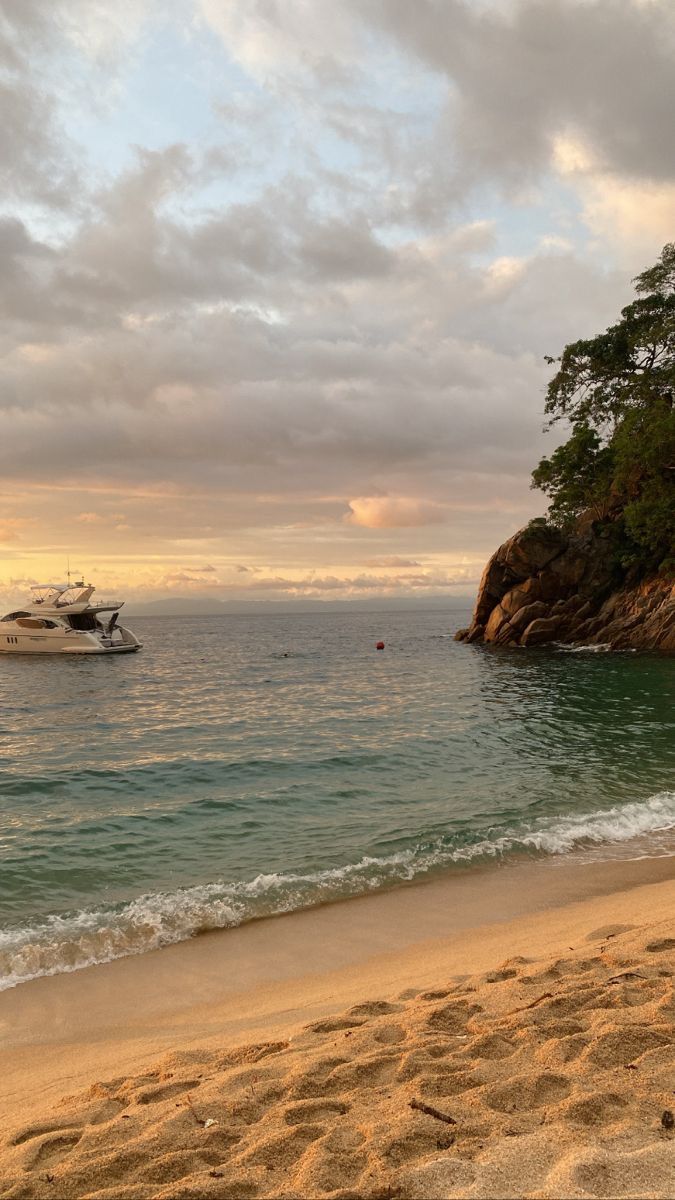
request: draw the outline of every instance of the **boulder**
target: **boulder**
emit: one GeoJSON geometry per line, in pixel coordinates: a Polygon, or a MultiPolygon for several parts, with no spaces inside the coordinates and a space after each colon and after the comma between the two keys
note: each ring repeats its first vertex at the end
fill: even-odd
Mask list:
{"type": "Polygon", "coordinates": [[[549,611],[547,604],[541,601],[527,605],[516,613],[510,618],[512,626],[519,634],[532,622],[537,619],[544,617],[549,611]]]}
{"type": "Polygon", "coordinates": [[[540,645],[554,640],[561,626],[561,618],[557,617],[551,617],[547,618],[539,618],[532,621],[525,629],[520,639],[521,646],[540,645]]]}
{"type": "Polygon", "coordinates": [[[489,642],[495,642],[501,629],[508,621],[508,617],[499,603],[493,609],[485,627],[484,636],[484,641],[489,642]]]}
{"type": "Polygon", "coordinates": [[[505,594],[500,602],[503,610],[510,617],[517,612],[524,606],[529,605],[541,599],[541,586],[537,577],[532,576],[522,583],[518,584],[505,594]]]}
{"type": "Polygon", "coordinates": [[[456,634],[458,640],[504,646],[515,643],[526,647],[563,639],[574,644],[608,643],[617,648],[675,650],[675,581],[664,574],[640,580],[621,571],[614,548],[616,540],[610,523],[597,528],[591,520],[582,520],[570,538],[542,522],[534,522],[508,539],[493,555],[483,572],[471,627],[456,634]]]}
{"type": "Polygon", "coordinates": [[[503,561],[514,579],[526,579],[540,571],[557,558],[565,551],[568,545],[567,539],[558,529],[543,522],[536,521],[531,523],[508,540],[501,549],[503,561]]]}
{"type": "Polygon", "coordinates": [[[566,549],[568,540],[557,530],[545,524],[535,522],[516,533],[496,551],[485,567],[479,586],[478,595],[474,616],[474,624],[486,624],[492,611],[514,584],[529,580],[566,549]]]}

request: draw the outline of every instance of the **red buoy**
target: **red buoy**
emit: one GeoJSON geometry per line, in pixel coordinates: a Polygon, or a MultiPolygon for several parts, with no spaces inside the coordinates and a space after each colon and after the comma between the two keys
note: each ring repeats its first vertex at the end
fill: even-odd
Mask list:
{"type": "Polygon", "coordinates": [[[376,645],[376,649],[379,650],[384,650],[385,646],[385,645],[384,641],[379,641],[376,645]]]}

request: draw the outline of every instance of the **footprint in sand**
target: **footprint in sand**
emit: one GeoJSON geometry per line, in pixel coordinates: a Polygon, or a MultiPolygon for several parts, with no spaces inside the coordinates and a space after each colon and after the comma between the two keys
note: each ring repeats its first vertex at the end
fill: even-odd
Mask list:
{"type": "Polygon", "coordinates": [[[257,1063],[262,1059],[271,1055],[277,1054],[289,1048],[290,1043],[286,1041],[271,1042],[251,1044],[240,1047],[217,1059],[217,1070],[223,1070],[238,1066],[257,1063]]]}
{"type": "MultiPolygon", "coordinates": [[[[388,1166],[398,1167],[417,1161],[431,1153],[449,1149],[454,1143],[454,1135],[448,1130],[444,1132],[434,1128],[425,1129],[422,1123],[426,1119],[422,1117],[419,1122],[408,1131],[398,1135],[382,1145],[380,1155],[388,1166]]],[[[430,1125],[428,1116],[425,1121],[430,1125]]]]}
{"type": "Polygon", "coordinates": [[[471,1017],[475,1014],[483,1011],[482,1007],[476,1004],[456,1003],[451,1003],[434,1010],[429,1015],[427,1019],[427,1027],[433,1030],[450,1034],[463,1033],[471,1017]]]}
{"type": "Polygon", "coordinates": [[[604,997],[600,997],[591,1006],[596,1009],[604,1009],[633,1008],[642,1007],[653,1002],[655,995],[654,985],[646,981],[644,983],[627,981],[611,988],[604,997]]]}
{"type": "Polygon", "coordinates": [[[549,1038],[536,1052],[536,1057],[538,1061],[550,1066],[561,1066],[576,1060],[588,1047],[590,1038],[582,1033],[560,1038],[549,1038]]]}
{"type": "Polygon", "coordinates": [[[75,1167],[67,1176],[69,1190],[59,1196],[59,1200],[72,1200],[76,1197],[87,1197],[99,1193],[107,1197],[123,1197],[133,1188],[139,1173],[148,1164],[148,1155],[147,1146],[136,1143],[129,1148],[111,1153],[104,1154],[96,1159],[96,1193],[92,1187],[92,1165],[89,1158],[82,1157],[75,1167]]]}
{"type": "Polygon", "coordinates": [[[332,1120],[337,1117],[346,1115],[350,1109],[350,1105],[344,1102],[327,1100],[316,1101],[310,1100],[300,1102],[287,1106],[283,1111],[283,1118],[286,1124],[293,1126],[325,1120],[332,1120]]]}
{"type": "Polygon", "coordinates": [[[151,1104],[169,1100],[193,1090],[199,1086],[201,1081],[197,1079],[192,1079],[145,1089],[135,1094],[134,1098],[138,1104],[151,1104]]]}
{"type": "Polygon", "coordinates": [[[648,1051],[673,1043],[672,1035],[663,1031],[645,1026],[630,1026],[611,1030],[597,1038],[591,1045],[584,1058],[600,1067],[608,1068],[628,1065],[648,1051]]]}
{"type": "Polygon", "coordinates": [[[235,1161],[241,1165],[261,1165],[273,1170],[285,1170],[298,1160],[312,1143],[323,1136],[326,1131],[322,1125],[306,1124],[259,1141],[253,1148],[239,1156],[235,1161]]]}
{"type": "Polygon", "coordinates": [[[578,985],[551,998],[539,1008],[537,1019],[539,1021],[555,1016],[564,1017],[576,1013],[585,1008],[592,1008],[595,1001],[599,998],[605,998],[606,993],[603,988],[591,985],[586,986],[578,985]]]}
{"type": "Polygon", "coordinates": [[[440,1046],[431,1046],[413,1050],[401,1059],[396,1078],[398,1082],[405,1082],[421,1075],[425,1076],[435,1073],[446,1073],[448,1068],[443,1059],[447,1059],[448,1053],[448,1044],[440,1046]]]}
{"type": "Polygon", "coordinates": [[[409,1168],[401,1177],[402,1194],[412,1200],[427,1200],[431,1197],[456,1195],[465,1196],[476,1178],[476,1170],[470,1163],[450,1158],[446,1155],[419,1166],[409,1168]]]}
{"type": "Polygon", "coordinates": [[[616,937],[623,933],[636,928],[636,926],[631,924],[612,924],[603,926],[588,933],[585,937],[585,942],[602,941],[607,939],[616,937]]]}
{"type": "Polygon", "coordinates": [[[484,977],[486,983],[493,983],[502,982],[517,977],[518,973],[518,969],[529,964],[531,960],[521,956],[517,956],[507,960],[494,970],[487,973],[484,977]]]}
{"type": "Polygon", "coordinates": [[[366,1135],[359,1129],[347,1124],[347,1127],[333,1129],[322,1141],[320,1146],[334,1153],[351,1152],[360,1148],[366,1140],[366,1135]]]}
{"type": "Polygon", "coordinates": [[[365,1001],[348,1009],[347,1017],[366,1018],[392,1014],[401,1011],[404,1005],[399,1004],[395,1004],[382,1000],[365,1001]]]}
{"type": "Polygon", "coordinates": [[[540,1024],[539,1030],[546,1040],[550,1040],[563,1038],[583,1033],[587,1030],[588,1026],[586,1022],[582,1023],[572,1020],[563,1020],[565,1019],[544,1024],[540,1024]]]}
{"type": "Polygon", "coordinates": [[[349,1091],[364,1087],[375,1087],[392,1080],[399,1062],[398,1057],[379,1055],[368,1058],[363,1058],[352,1063],[347,1063],[336,1068],[332,1073],[328,1082],[338,1091],[344,1090],[349,1091]]]}
{"type": "MultiPolygon", "coordinates": [[[[264,1193],[264,1185],[253,1180],[243,1177],[238,1173],[232,1174],[219,1171],[212,1177],[217,1181],[216,1190],[210,1190],[209,1185],[213,1188],[212,1180],[201,1171],[197,1175],[183,1180],[178,1192],[173,1184],[152,1193],[152,1200],[177,1200],[177,1195],[182,1200],[203,1200],[206,1195],[216,1197],[220,1200],[253,1200],[264,1193]]],[[[139,1193],[131,1191],[124,1193],[122,1200],[136,1200],[139,1193]]],[[[105,1195],[107,1200],[121,1200],[115,1193],[110,1192],[105,1195]]],[[[140,1193],[144,1197],[147,1193],[140,1193]]]]}
{"type": "Polygon", "coordinates": [[[27,1155],[23,1165],[28,1168],[38,1167],[43,1168],[55,1165],[68,1155],[81,1139],[83,1131],[72,1129],[59,1132],[54,1131],[46,1135],[37,1145],[27,1145],[27,1155]]]}
{"type": "Polygon", "coordinates": [[[387,1024],[374,1031],[373,1038],[375,1042],[384,1045],[390,1045],[399,1044],[406,1040],[407,1034],[405,1030],[400,1026],[391,1024],[387,1024]]]}
{"type": "Polygon", "coordinates": [[[551,1073],[544,1073],[540,1075],[523,1075],[513,1078],[507,1083],[488,1090],[485,1095],[486,1104],[494,1110],[507,1113],[536,1108],[557,1103],[567,1097],[571,1089],[569,1081],[563,1076],[551,1073]]]}
{"type": "Polygon", "coordinates": [[[582,1190],[582,1194],[610,1198],[643,1196],[647,1194],[654,1196],[672,1196],[673,1172],[671,1147],[657,1146],[631,1153],[611,1155],[600,1151],[586,1153],[571,1169],[570,1180],[574,1187],[582,1190]]]}
{"type": "Polygon", "coordinates": [[[310,1033],[319,1034],[355,1029],[360,1027],[366,1023],[365,1019],[360,1019],[347,1015],[338,1016],[324,1020],[318,1021],[306,1026],[305,1031],[310,1033]]]}
{"type": "Polygon", "coordinates": [[[421,1078],[419,1084],[419,1090],[422,1096],[426,1098],[441,1097],[446,1098],[462,1094],[483,1085],[486,1080],[474,1074],[462,1071],[454,1071],[442,1075],[438,1074],[431,1075],[421,1078]]]}
{"type": "Polygon", "coordinates": [[[349,1153],[326,1153],[326,1143],[322,1143],[309,1150],[299,1173],[295,1176],[292,1196],[313,1197],[330,1193],[334,1200],[338,1200],[341,1196],[346,1200],[347,1196],[360,1199],[366,1193],[355,1189],[368,1164],[367,1154],[358,1151],[349,1153]]]}
{"type": "Polygon", "coordinates": [[[53,1134],[68,1135],[72,1133],[77,1133],[81,1137],[81,1130],[73,1126],[51,1123],[30,1125],[17,1131],[11,1139],[10,1145],[19,1146],[34,1139],[42,1137],[48,1134],[53,1134]]]}
{"type": "Polygon", "coordinates": [[[645,947],[646,952],[657,953],[675,949],[675,939],[671,938],[665,938],[648,943],[645,947]]]}
{"type": "Polygon", "coordinates": [[[348,1063],[348,1059],[337,1056],[315,1062],[310,1069],[289,1078],[286,1087],[286,1095],[289,1100],[317,1099],[329,1095],[336,1090],[336,1082],[330,1077],[335,1068],[348,1063]]]}
{"type": "Polygon", "coordinates": [[[498,1034],[487,1034],[466,1044],[466,1056],[482,1058],[489,1060],[500,1060],[511,1056],[516,1052],[517,1048],[511,1041],[498,1034]]]}
{"type": "Polygon", "coordinates": [[[622,1119],[629,1104],[629,1099],[616,1093],[608,1092],[592,1094],[580,1100],[570,1101],[565,1107],[563,1111],[564,1118],[568,1121],[586,1126],[601,1125],[605,1126],[622,1119]]]}
{"type": "Polygon", "coordinates": [[[490,972],[485,976],[485,982],[489,984],[506,981],[517,977],[518,973],[516,969],[512,968],[507,968],[490,972]]]}
{"type": "Polygon", "coordinates": [[[454,1047],[452,1043],[444,1042],[438,1043],[426,1043],[422,1052],[424,1056],[435,1060],[447,1057],[454,1047]]]}
{"type": "Polygon", "coordinates": [[[218,1166],[221,1161],[220,1154],[206,1150],[180,1150],[161,1155],[147,1162],[136,1172],[135,1179],[149,1184],[165,1184],[177,1182],[199,1171],[203,1172],[218,1166]]]}

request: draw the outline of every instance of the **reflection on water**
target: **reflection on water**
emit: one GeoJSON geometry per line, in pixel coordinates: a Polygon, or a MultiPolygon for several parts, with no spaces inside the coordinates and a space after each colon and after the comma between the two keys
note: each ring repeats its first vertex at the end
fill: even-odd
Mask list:
{"type": "Polygon", "coordinates": [[[144,895],[155,897],[141,920],[162,927],[160,892],[184,916],[199,894],[197,923],[220,923],[327,895],[356,891],[484,856],[553,852],[610,840],[613,831],[628,838],[675,826],[673,707],[675,660],[665,656],[499,651],[456,644],[450,635],[465,614],[428,613],[144,619],[131,622],[146,645],[142,655],[116,658],[0,658],[0,926],[13,929],[83,914],[118,913],[144,895]],[[380,637],[388,643],[384,654],[374,649],[380,637]]]}

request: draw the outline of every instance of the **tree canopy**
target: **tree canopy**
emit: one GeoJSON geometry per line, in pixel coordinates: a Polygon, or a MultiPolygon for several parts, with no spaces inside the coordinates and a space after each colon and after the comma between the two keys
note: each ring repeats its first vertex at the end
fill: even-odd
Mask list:
{"type": "Polygon", "coordinates": [[[621,320],[596,337],[568,344],[559,358],[546,360],[560,365],[548,387],[545,410],[552,424],[565,419],[571,427],[570,438],[534,469],[531,483],[550,497],[549,520],[568,529],[584,514],[613,526],[623,563],[650,569],[675,559],[675,242],[665,246],[656,264],[634,279],[637,298],[621,311],[621,320]]]}

